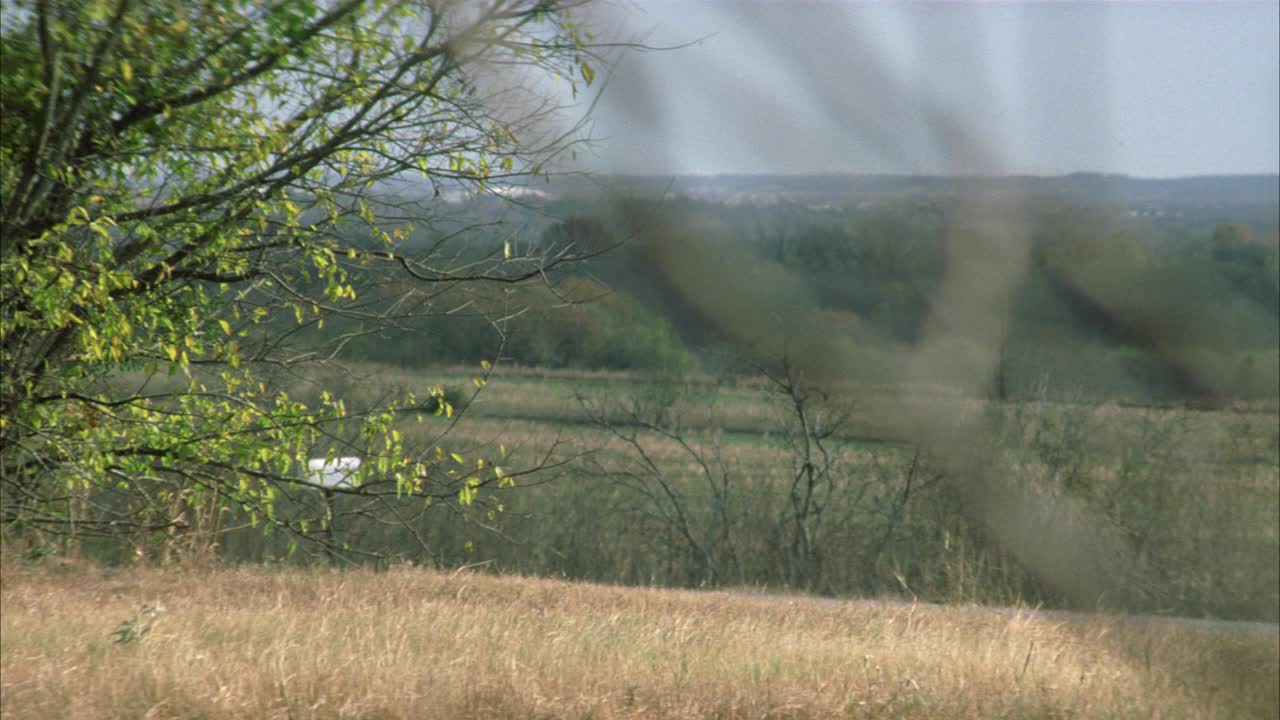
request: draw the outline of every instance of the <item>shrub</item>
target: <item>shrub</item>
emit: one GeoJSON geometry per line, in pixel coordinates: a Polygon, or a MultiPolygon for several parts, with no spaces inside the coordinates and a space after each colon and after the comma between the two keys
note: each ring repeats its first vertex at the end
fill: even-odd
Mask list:
{"type": "Polygon", "coordinates": [[[450,415],[455,412],[465,409],[471,396],[462,388],[457,386],[446,386],[441,388],[441,392],[432,394],[423,400],[417,408],[420,412],[438,415],[450,415]],[[452,409],[446,411],[446,406],[452,409]]]}

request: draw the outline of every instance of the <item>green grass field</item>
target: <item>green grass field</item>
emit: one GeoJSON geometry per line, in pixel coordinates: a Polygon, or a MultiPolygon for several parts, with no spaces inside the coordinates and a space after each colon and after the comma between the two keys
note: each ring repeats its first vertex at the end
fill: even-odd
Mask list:
{"type": "MultiPolygon", "coordinates": [[[[800,564],[788,548],[788,521],[798,464],[795,429],[787,402],[761,380],[721,382],[697,376],[678,384],[617,372],[543,371],[517,368],[495,372],[456,425],[438,417],[406,416],[401,427],[407,439],[425,448],[438,445],[495,461],[514,471],[547,465],[551,468],[519,477],[518,487],[490,498],[503,510],[472,524],[435,515],[417,527],[411,558],[446,566],[486,560],[498,570],[618,583],[679,586],[736,584],[855,596],[894,594],[939,601],[1061,603],[1057,594],[1019,564],[1016,549],[992,547],[946,480],[947,468],[917,455],[911,434],[882,419],[902,403],[921,402],[975,439],[969,451],[984,470],[1023,493],[1048,522],[1074,511],[1137,559],[1122,567],[1102,556],[1091,571],[1113,583],[1106,607],[1174,614],[1276,621],[1280,598],[1280,426],[1275,412],[1259,408],[1204,410],[1038,402],[993,404],[940,391],[851,386],[844,391],[850,413],[827,440],[831,472],[813,534],[819,544],[800,564]]],[[[321,377],[314,386],[342,390],[356,409],[396,390],[423,393],[434,383],[470,392],[475,371],[461,367],[409,373],[380,367],[354,367],[351,376],[378,380],[354,384],[341,376],[321,377]]],[[[393,548],[407,536],[354,528],[351,539],[393,548]]]]}

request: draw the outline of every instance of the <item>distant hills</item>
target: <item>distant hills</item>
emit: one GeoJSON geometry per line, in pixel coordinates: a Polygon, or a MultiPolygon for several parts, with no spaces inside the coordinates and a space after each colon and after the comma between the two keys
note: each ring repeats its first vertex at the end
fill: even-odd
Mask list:
{"type": "Polygon", "coordinates": [[[818,174],[810,175],[691,175],[675,176],[629,175],[573,176],[556,178],[549,184],[537,186],[546,197],[567,197],[595,194],[603,189],[616,193],[645,196],[668,194],[715,202],[756,204],[782,202],[839,206],[874,204],[898,198],[944,198],[970,192],[977,192],[1063,199],[1090,205],[1104,205],[1137,208],[1256,208],[1280,206],[1280,175],[1229,175],[1158,179],[1094,173],[1078,173],[1062,176],[951,177],[947,176],[818,174]]]}

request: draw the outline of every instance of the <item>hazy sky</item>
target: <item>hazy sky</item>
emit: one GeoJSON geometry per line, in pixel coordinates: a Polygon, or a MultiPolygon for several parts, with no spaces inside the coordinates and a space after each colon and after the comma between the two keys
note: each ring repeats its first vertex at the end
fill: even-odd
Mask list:
{"type": "Polygon", "coordinates": [[[1160,177],[1218,173],[1277,173],[1280,164],[1280,3],[1038,3],[660,2],[620,0],[596,21],[608,37],[619,30],[658,46],[703,39],[687,49],[626,55],[617,65],[594,116],[594,135],[603,139],[587,162],[600,171],[647,173],[1009,173],[1060,174],[1085,170],[1160,177]]]}

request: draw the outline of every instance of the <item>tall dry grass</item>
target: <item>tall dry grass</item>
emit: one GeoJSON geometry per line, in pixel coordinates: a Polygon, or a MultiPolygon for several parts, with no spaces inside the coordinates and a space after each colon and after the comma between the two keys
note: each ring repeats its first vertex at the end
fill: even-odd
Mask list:
{"type": "Polygon", "coordinates": [[[1273,718],[1278,708],[1276,636],[1251,637],[1168,624],[1118,625],[957,608],[825,604],[805,599],[754,598],[727,594],[616,588],[553,581],[409,569],[312,573],[257,569],[187,572],[130,571],[107,576],[85,567],[36,572],[16,564],[10,555],[1,575],[0,712],[6,718],[821,718],[1273,718]],[[148,633],[121,645],[110,634],[143,603],[162,607],[148,633]]]}

